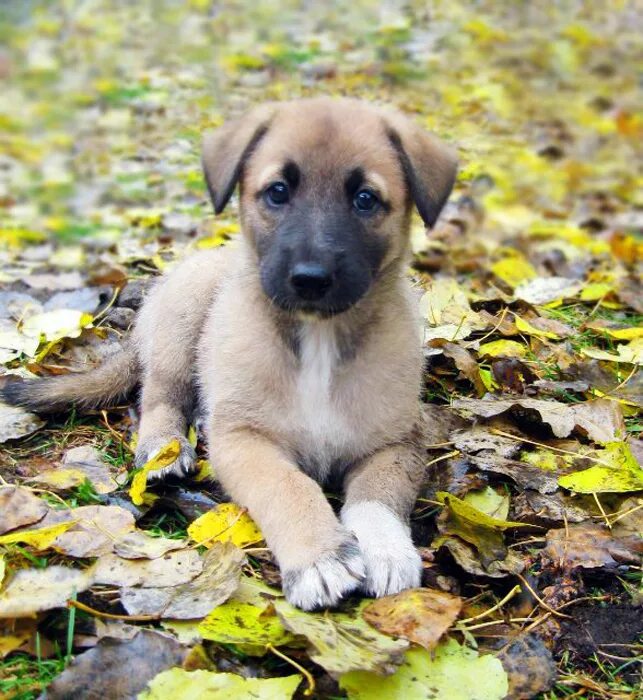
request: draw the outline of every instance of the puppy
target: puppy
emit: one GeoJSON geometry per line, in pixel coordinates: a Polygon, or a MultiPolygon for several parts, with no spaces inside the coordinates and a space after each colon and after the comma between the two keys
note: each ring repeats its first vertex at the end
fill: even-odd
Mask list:
{"type": "Polygon", "coordinates": [[[142,385],[141,417],[136,462],[140,467],[172,438],[181,441],[181,455],[166,471],[181,474],[192,471],[195,455],[184,434],[196,407],[205,419],[211,462],[223,488],[255,518],[280,565],[287,600],[305,610],[333,605],[356,589],[377,597],[420,585],[421,560],[411,540],[408,519],[424,474],[419,395],[423,366],[415,298],[405,274],[412,206],[416,206],[427,227],[433,225],[453,186],[456,159],[446,147],[398,112],[349,99],[317,98],[262,106],[204,136],[202,165],[216,214],[222,212],[238,184],[243,235],[231,246],[193,255],[161,279],[146,298],[133,331],[122,352],[92,372],[9,385],[2,391],[3,400],[39,411],[103,405],[126,395],[139,381],[142,385]],[[346,500],[337,518],[320,487],[331,478],[342,482],[346,500]]]}

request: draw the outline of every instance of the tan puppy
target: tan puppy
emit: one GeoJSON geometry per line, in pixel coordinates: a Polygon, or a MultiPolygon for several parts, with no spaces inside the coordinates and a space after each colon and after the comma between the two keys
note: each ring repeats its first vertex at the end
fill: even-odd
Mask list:
{"type": "Polygon", "coordinates": [[[194,453],[184,436],[197,402],[206,422],[211,460],[222,486],[259,524],[280,565],[287,599],[305,609],[334,604],[356,588],[381,597],[420,584],[421,562],[409,535],[408,519],[424,472],[419,416],[422,361],[415,299],[405,274],[411,209],[414,202],[426,224],[432,226],[451,190],[456,168],[452,153],[398,112],[347,99],[316,98],[260,107],[204,137],[203,167],[216,212],[221,212],[239,183],[243,236],[235,245],[190,257],[157,283],[142,307],[132,337],[123,352],[94,372],[8,386],[3,392],[5,400],[40,410],[55,410],[72,403],[91,407],[124,395],[138,382],[142,382],[142,412],[136,461],[140,466],[173,437],[181,439],[182,455],[167,471],[184,474],[192,469],[194,453]],[[319,486],[330,479],[343,481],[346,500],[338,519],[319,486]]]}

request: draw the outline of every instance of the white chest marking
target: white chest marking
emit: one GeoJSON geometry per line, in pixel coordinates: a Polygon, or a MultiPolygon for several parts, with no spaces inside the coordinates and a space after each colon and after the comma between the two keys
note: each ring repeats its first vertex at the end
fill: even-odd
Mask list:
{"type": "Polygon", "coordinates": [[[340,360],[340,355],[335,331],[330,324],[322,321],[304,324],[300,336],[300,371],[297,382],[297,394],[296,409],[305,428],[317,454],[311,455],[324,468],[328,468],[333,460],[341,455],[343,446],[350,437],[350,431],[333,395],[334,383],[340,360]]]}

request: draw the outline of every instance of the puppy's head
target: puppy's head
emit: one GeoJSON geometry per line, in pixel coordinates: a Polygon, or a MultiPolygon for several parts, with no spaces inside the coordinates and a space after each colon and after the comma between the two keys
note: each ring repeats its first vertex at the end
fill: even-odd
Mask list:
{"type": "Polygon", "coordinates": [[[456,172],[456,161],[451,151],[400,113],[349,99],[318,98],[263,106],[205,136],[203,150],[204,172],[216,213],[223,210],[239,182],[242,226],[257,252],[262,286],[273,303],[285,310],[328,316],[347,310],[366,294],[382,270],[403,259],[407,249],[411,208],[414,203],[427,226],[432,226],[450,193],[456,172]]]}

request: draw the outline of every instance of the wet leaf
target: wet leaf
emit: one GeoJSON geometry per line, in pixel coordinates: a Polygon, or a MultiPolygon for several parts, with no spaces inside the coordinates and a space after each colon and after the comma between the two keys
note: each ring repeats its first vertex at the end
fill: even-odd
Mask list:
{"type": "Polygon", "coordinates": [[[483,563],[476,549],[458,537],[450,536],[443,536],[436,539],[431,545],[435,548],[445,547],[450,553],[458,565],[467,572],[476,576],[481,576],[493,578],[502,578],[520,573],[527,567],[523,558],[513,550],[508,550],[504,559],[494,560],[483,563]]]}
{"type": "Polygon", "coordinates": [[[505,646],[501,650],[497,657],[501,662],[508,675],[509,687],[506,700],[529,700],[549,690],[556,679],[557,671],[551,652],[539,638],[532,634],[521,634],[513,639],[505,646]]]}
{"type": "Polygon", "coordinates": [[[425,700],[429,699],[470,700],[504,700],[509,688],[508,678],[499,659],[491,655],[479,655],[476,651],[460,645],[453,639],[438,646],[433,655],[424,649],[415,648],[407,652],[400,668],[392,675],[385,678],[365,671],[356,671],[343,675],[340,679],[340,686],[351,700],[425,700]]]}
{"type": "Polygon", "coordinates": [[[148,689],[138,695],[138,700],[164,700],[169,697],[179,697],[185,700],[198,700],[202,698],[218,698],[230,700],[242,700],[246,698],[256,698],[260,700],[287,700],[292,697],[301,681],[301,676],[297,675],[275,678],[246,678],[230,673],[217,673],[205,670],[197,670],[189,672],[179,668],[175,668],[158,674],[148,685],[148,689]]]}
{"type": "Polygon", "coordinates": [[[20,527],[38,522],[43,518],[49,509],[45,501],[39,498],[30,490],[16,486],[5,486],[0,489],[0,535],[20,527]]]}
{"type": "Polygon", "coordinates": [[[188,534],[192,540],[207,547],[211,547],[216,542],[231,542],[239,547],[245,547],[263,541],[263,535],[245,510],[233,503],[223,503],[218,505],[212,510],[196,519],[188,528],[188,534]]]}
{"type": "Polygon", "coordinates": [[[424,647],[429,650],[433,649],[443,635],[456,620],[462,606],[462,600],[458,597],[436,589],[423,588],[406,590],[396,595],[383,597],[367,605],[363,610],[363,618],[380,631],[394,637],[401,637],[424,647]]]}
{"type": "Polygon", "coordinates": [[[342,612],[306,613],[293,607],[284,600],[278,600],[273,603],[284,626],[294,634],[304,636],[309,642],[309,657],[332,675],[342,674],[354,670],[361,670],[379,673],[391,673],[403,658],[403,652],[409,647],[405,640],[396,640],[382,634],[369,625],[362,617],[363,604],[350,613],[342,612]]]}

